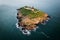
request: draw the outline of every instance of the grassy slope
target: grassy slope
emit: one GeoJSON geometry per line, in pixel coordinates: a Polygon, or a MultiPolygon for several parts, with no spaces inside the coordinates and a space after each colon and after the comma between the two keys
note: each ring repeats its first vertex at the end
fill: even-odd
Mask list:
{"type": "Polygon", "coordinates": [[[35,9],[34,13],[33,11],[22,8],[21,10],[20,10],[25,17],[27,15],[31,18],[41,17],[45,14],[44,13],[43,11],[40,11],[36,9],[35,9]],[[38,11],[38,12],[37,13],[37,11],[38,11]]]}

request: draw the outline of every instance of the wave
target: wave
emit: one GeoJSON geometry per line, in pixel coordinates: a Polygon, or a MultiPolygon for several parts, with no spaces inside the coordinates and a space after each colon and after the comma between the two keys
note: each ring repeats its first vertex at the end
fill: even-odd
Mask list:
{"type": "Polygon", "coordinates": [[[39,27],[38,26],[32,30],[26,30],[28,29],[23,30],[22,31],[23,27],[18,25],[18,23],[16,23],[16,27],[25,35],[30,35],[31,33],[31,31],[37,31],[35,30],[39,27]]]}
{"type": "Polygon", "coordinates": [[[18,25],[18,23],[16,23],[16,27],[24,34],[26,35],[30,35],[31,34],[30,30],[24,29],[26,30],[22,30],[23,27],[18,25]]]}

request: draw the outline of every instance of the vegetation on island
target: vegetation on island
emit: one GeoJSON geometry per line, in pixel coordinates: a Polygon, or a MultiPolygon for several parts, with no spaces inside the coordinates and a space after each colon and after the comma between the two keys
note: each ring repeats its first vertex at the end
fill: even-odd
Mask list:
{"type": "Polygon", "coordinates": [[[22,7],[16,10],[18,10],[17,16],[18,22],[19,27],[23,27],[24,29],[25,31],[25,29],[28,30],[32,30],[36,29],[38,24],[45,24],[45,22],[47,22],[50,18],[50,16],[44,12],[34,8],[34,7],[33,7],[26,6],[22,7]]]}
{"type": "Polygon", "coordinates": [[[36,9],[32,7],[33,8],[26,6],[21,8],[20,7],[20,12],[25,16],[27,16],[31,18],[42,17],[44,14],[44,12],[36,9]],[[26,8],[27,8],[27,9],[26,10],[26,8]]]}

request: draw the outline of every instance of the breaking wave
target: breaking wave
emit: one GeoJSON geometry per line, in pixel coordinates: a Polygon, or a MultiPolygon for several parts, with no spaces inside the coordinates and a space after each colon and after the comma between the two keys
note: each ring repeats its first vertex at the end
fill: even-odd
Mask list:
{"type": "Polygon", "coordinates": [[[18,23],[16,23],[16,27],[24,34],[26,35],[30,35],[31,34],[30,30],[24,29],[26,30],[22,30],[23,27],[18,25],[18,23]]]}
{"type": "Polygon", "coordinates": [[[16,27],[25,35],[30,35],[31,33],[31,31],[37,31],[35,30],[39,27],[37,25],[36,29],[35,27],[34,30],[26,30],[28,29],[22,30],[23,27],[18,25],[18,23],[16,23],[16,27]]]}

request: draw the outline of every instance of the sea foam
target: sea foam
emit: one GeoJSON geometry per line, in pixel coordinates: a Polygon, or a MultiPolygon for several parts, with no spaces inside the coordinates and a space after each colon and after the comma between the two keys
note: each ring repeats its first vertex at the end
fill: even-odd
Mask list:
{"type": "Polygon", "coordinates": [[[16,23],[16,27],[24,34],[26,35],[30,35],[31,34],[30,30],[24,29],[26,30],[22,30],[23,27],[18,25],[18,23],[16,23]]]}
{"type": "Polygon", "coordinates": [[[16,23],[16,27],[25,35],[30,35],[31,33],[31,31],[37,31],[35,30],[39,27],[38,26],[32,30],[26,30],[28,29],[22,30],[23,27],[18,25],[18,23],[16,23]]]}

